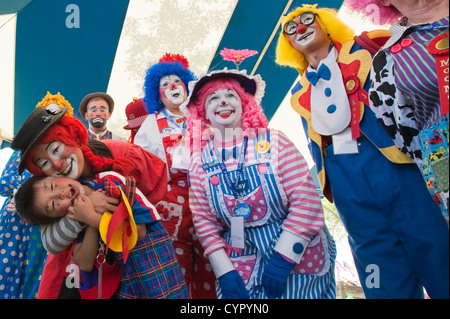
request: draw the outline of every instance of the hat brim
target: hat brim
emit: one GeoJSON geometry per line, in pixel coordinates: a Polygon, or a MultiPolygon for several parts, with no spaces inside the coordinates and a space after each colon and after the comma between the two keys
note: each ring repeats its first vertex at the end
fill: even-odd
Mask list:
{"type": "Polygon", "coordinates": [[[84,97],[80,104],[79,111],[83,118],[85,118],[85,114],[87,110],[87,105],[91,99],[95,98],[102,98],[108,103],[109,107],[109,113],[112,114],[114,109],[114,101],[110,95],[106,93],[102,92],[96,92],[88,94],[84,97]]]}
{"type": "MultiPolygon", "coordinates": [[[[128,230],[124,229],[125,224],[122,222],[116,229],[108,244],[108,248],[116,252],[123,252],[122,238],[122,234],[128,230]]],[[[99,226],[99,231],[102,239],[106,244],[107,240],[107,235],[110,222],[113,214],[108,213],[104,213],[101,219],[99,226]]],[[[134,221],[131,216],[132,222],[130,219],[131,234],[127,238],[127,244],[129,251],[136,245],[138,237],[136,225],[134,221]]]]}
{"type": "Polygon", "coordinates": [[[60,109],[61,111],[55,114],[43,107],[36,107],[24,123],[12,142],[10,147],[21,152],[21,160],[18,169],[19,174],[22,174],[25,168],[25,161],[29,153],[40,140],[49,130],[54,125],[65,115],[68,110],[68,107],[64,107],[60,109]]]}
{"type": "Polygon", "coordinates": [[[107,245],[110,249],[116,252],[123,252],[123,234],[126,233],[127,239],[127,247],[130,252],[133,249],[137,242],[138,238],[137,228],[133,215],[131,207],[128,201],[127,197],[121,188],[119,188],[122,198],[122,202],[114,212],[120,214],[125,213],[122,211],[119,212],[119,209],[126,209],[127,218],[115,227],[113,230],[112,236],[108,238],[111,219],[113,218],[113,214],[108,213],[104,213],[101,219],[99,226],[99,231],[102,239],[107,245]],[[129,225],[130,229],[123,229],[129,225]],[[125,222],[127,219],[128,224],[125,222]]]}
{"type": "Polygon", "coordinates": [[[246,70],[239,71],[235,69],[226,69],[213,71],[207,74],[200,76],[197,81],[193,81],[189,82],[189,94],[185,102],[180,106],[180,110],[182,110],[185,114],[189,114],[188,108],[190,103],[196,101],[198,93],[204,85],[213,80],[221,78],[229,78],[237,80],[246,92],[254,96],[255,100],[258,104],[261,103],[262,98],[265,92],[265,80],[264,82],[259,74],[252,76],[248,75],[246,70]]]}
{"type": "Polygon", "coordinates": [[[250,78],[239,73],[223,72],[218,72],[216,73],[212,73],[206,76],[200,78],[195,85],[192,91],[191,97],[191,101],[195,101],[197,94],[205,84],[213,80],[220,78],[231,78],[237,80],[245,90],[248,94],[255,95],[256,91],[256,81],[250,78]]]}

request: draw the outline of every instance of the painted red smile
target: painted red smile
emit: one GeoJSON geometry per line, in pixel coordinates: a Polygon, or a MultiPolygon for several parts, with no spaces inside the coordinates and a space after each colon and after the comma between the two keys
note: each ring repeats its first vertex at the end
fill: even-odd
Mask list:
{"type": "Polygon", "coordinates": [[[231,116],[231,114],[235,113],[235,111],[233,110],[227,110],[223,111],[215,112],[215,115],[217,115],[224,119],[226,119],[231,116]]]}

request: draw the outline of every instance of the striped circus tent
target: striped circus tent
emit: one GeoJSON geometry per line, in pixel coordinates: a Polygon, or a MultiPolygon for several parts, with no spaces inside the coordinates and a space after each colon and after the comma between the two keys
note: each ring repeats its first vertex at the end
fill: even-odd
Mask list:
{"type": "MultiPolygon", "coordinates": [[[[186,56],[194,73],[199,74],[226,67],[235,68],[234,64],[223,60],[219,53],[223,48],[256,50],[259,54],[245,60],[240,67],[253,74],[261,74],[267,85],[263,106],[268,119],[272,119],[299,74],[290,68],[281,68],[274,63],[275,47],[280,28],[280,20],[283,14],[303,3],[299,0],[273,1],[269,0],[143,0],[4,0],[0,2],[0,41],[3,51],[0,55],[0,103],[2,110],[0,125],[6,136],[13,136],[35,106],[49,90],[53,95],[60,91],[75,108],[75,116],[82,118],[77,111],[79,103],[86,94],[99,91],[108,92],[117,104],[108,128],[127,137],[128,132],[121,128],[126,125],[125,106],[135,97],[142,97],[142,85],[146,68],[166,52],[180,53],[186,56]]],[[[321,0],[316,2],[321,6],[339,9],[342,0],[321,0]]],[[[302,133],[300,121],[296,121],[298,133],[302,133]]]]}

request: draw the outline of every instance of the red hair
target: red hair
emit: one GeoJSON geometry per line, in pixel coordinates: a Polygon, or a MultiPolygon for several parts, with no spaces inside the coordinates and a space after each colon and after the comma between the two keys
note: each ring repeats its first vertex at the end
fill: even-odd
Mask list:
{"type": "Polygon", "coordinates": [[[187,58],[180,54],[178,54],[166,53],[165,55],[161,57],[158,63],[158,64],[167,63],[177,63],[175,62],[181,63],[187,70],[189,67],[189,63],[187,59],[187,58]]]}
{"type": "Polygon", "coordinates": [[[79,148],[82,152],[86,161],[93,167],[96,173],[108,170],[113,170],[125,176],[127,176],[134,167],[134,163],[129,159],[122,157],[115,159],[97,156],[92,151],[88,145],[88,132],[84,125],[77,119],[70,116],[63,116],[60,121],[51,127],[48,132],[46,132],[40,140],[33,148],[25,160],[25,167],[34,175],[44,175],[41,169],[33,163],[32,158],[37,144],[46,144],[54,141],[58,141],[66,145],[79,148]]]}

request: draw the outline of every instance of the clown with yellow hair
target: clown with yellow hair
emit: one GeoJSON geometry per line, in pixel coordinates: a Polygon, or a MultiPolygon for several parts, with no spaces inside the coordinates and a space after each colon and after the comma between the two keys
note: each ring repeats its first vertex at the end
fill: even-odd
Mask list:
{"type": "Polygon", "coordinates": [[[448,230],[438,207],[431,199],[419,171],[408,157],[396,147],[369,107],[368,90],[370,86],[369,75],[373,56],[389,37],[388,31],[380,30],[365,32],[358,36],[338,18],[335,10],[311,5],[304,5],[291,11],[283,18],[276,50],[276,63],[296,69],[302,77],[292,90],[291,104],[294,110],[301,115],[303,127],[307,136],[311,153],[316,165],[320,186],[324,195],[330,202],[334,202],[349,235],[349,241],[362,287],[367,298],[423,298],[423,285],[430,295],[440,296],[438,286],[440,281],[448,277],[448,230]],[[426,254],[420,248],[431,242],[435,250],[426,254]],[[432,267],[432,272],[425,267],[432,267]]]}

